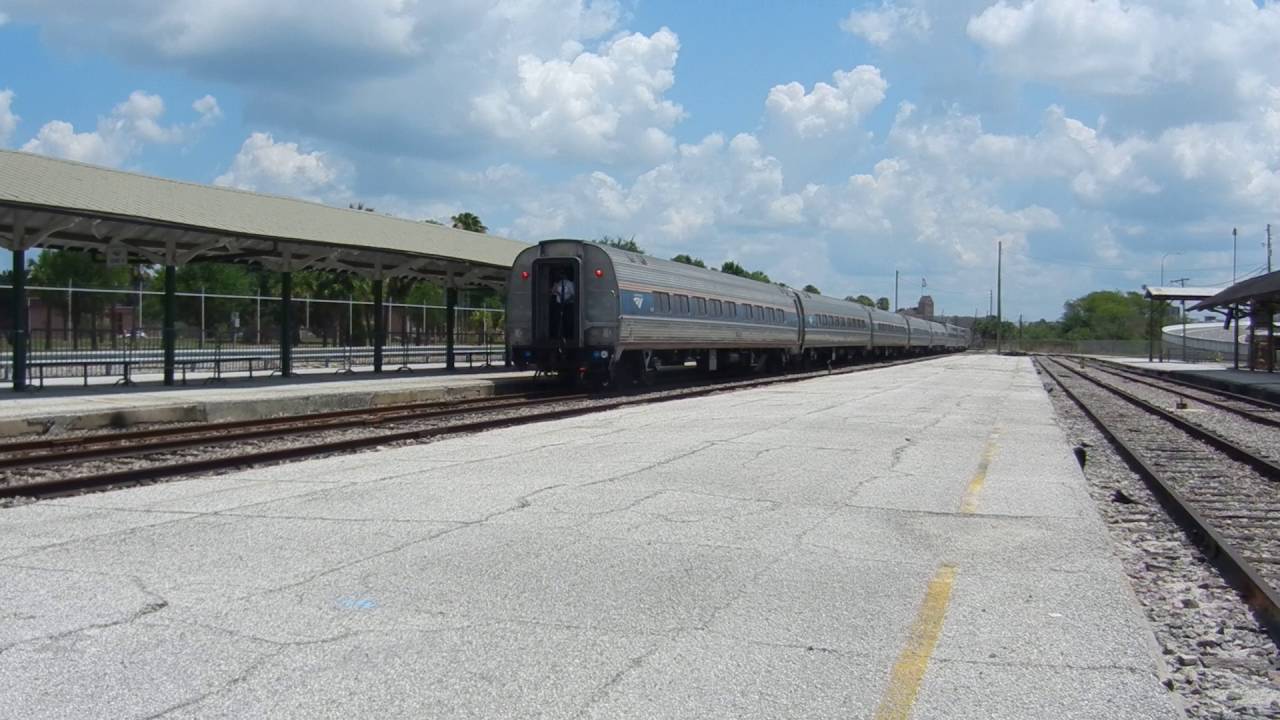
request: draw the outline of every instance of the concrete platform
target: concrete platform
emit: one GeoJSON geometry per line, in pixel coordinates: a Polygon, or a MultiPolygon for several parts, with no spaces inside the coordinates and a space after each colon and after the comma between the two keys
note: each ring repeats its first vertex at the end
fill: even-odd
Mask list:
{"type": "Polygon", "coordinates": [[[119,427],[148,423],[244,420],[288,414],[380,406],[389,404],[485,396],[530,379],[532,372],[476,369],[447,373],[442,370],[405,373],[326,375],[308,374],[286,379],[281,377],[231,380],[219,384],[166,387],[160,385],[67,387],[49,387],[44,390],[0,395],[0,437],[67,430],[119,427]]]}
{"type": "Polygon", "coordinates": [[[1250,371],[1245,369],[1235,370],[1230,363],[1196,362],[1183,363],[1171,361],[1161,362],[1152,362],[1142,358],[1100,357],[1098,359],[1123,364],[1152,374],[1169,376],[1209,388],[1227,391],[1273,402],[1280,402],[1280,369],[1271,374],[1264,370],[1250,371]]]}
{"type": "Polygon", "coordinates": [[[1152,638],[1028,358],[968,356],[502,430],[429,444],[0,510],[0,714],[24,718],[154,717],[687,718],[1170,718],[1181,713],[1158,679],[1152,638]]]}

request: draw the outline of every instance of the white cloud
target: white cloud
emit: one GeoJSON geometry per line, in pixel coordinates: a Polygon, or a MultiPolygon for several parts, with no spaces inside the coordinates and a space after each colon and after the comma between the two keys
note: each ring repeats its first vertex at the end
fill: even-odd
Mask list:
{"type": "Polygon", "coordinates": [[[667,132],[684,114],[681,106],[661,96],[674,85],[674,69],[679,49],[678,36],[664,27],[649,37],[639,33],[619,36],[603,45],[598,53],[581,51],[579,47],[567,47],[566,58],[544,59],[531,54],[518,57],[515,81],[472,99],[472,118],[495,136],[516,143],[532,154],[568,153],[584,157],[607,158],[638,152],[641,157],[655,158],[668,154],[675,146],[667,132]]]}
{"type": "Polygon", "coordinates": [[[116,105],[108,115],[100,117],[94,131],[77,132],[71,123],[59,120],[50,121],[41,127],[36,136],[22,146],[21,150],[99,165],[118,166],[137,153],[147,144],[175,144],[189,139],[193,130],[216,120],[216,100],[207,95],[195,104],[205,108],[200,121],[194,125],[163,125],[159,122],[165,111],[164,101],[160,96],[135,90],[126,100],[116,105]]]}
{"type": "Polygon", "coordinates": [[[0,147],[6,147],[15,130],[21,118],[12,111],[12,102],[15,94],[11,89],[0,90],[0,147]]]}
{"type": "Polygon", "coordinates": [[[602,171],[583,174],[565,186],[526,204],[514,230],[523,237],[545,237],[568,231],[581,231],[590,226],[588,235],[636,233],[645,237],[655,252],[680,252],[689,242],[710,240],[732,226],[760,228],[795,220],[799,212],[784,201],[781,162],[765,153],[756,137],[743,133],[727,140],[720,134],[710,134],[697,143],[679,146],[673,158],[639,174],[627,184],[602,171]]]}
{"type": "Polygon", "coordinates": [[[489,162],[501,155],[554,156],[605,162],[634,159],[649,161],[673,151],[672,126],[684,116],[681,108],[663,95],[672,87],[679,44],[676,34],[664,28],[650,35],[618,32],[621,13],[617,0],[332,0],[260,2],[237,0],[131,0],[127,3],[72,2],[54,7],[40,0],[7,0],[6,7],[18,17],[37,22],[53,43],[99,50],[128,60],[224,82],[242,92],[247,112],[266,123],[295,128],[308,136],[348,142],[357,137],[366,150],[387,155],[442,159],[490,152],[489,162]],[[320,97],[327,111],[314,112],[320,97]]]}
{"type": "Polygon", "coordinates": [[[229,169],[214,180],[215,184],[253,191],[317,200],[343,200],[349,195],[345,185],[352,173],[345,162],[321,151],[304,152],[294,142],[278,142],[268,133],[254,132],[247,138],[234,158],[229,169]]]}
{"type": "Polygon", "coordinates": [[[840,27],[849,33],[862,37],[868,42],[879,47],[888,46],[905,37],[917,40],[923,40],[929,36],[932,23],[930,15],[925,9],[918,7],[900,7],[891,0],[884,0],[879,8],[859,10],[854,10],[840,23],[840,27]]]}
{"type": "Polygon", "coordinates": [[[214,123],[222,118],[222,111],[216,98],[211,95],[205,95],[192,103],[192,108],[200,115],[200,119],[197,124],[202,126],[206,126],[214,123]]]}
{"type": "Polygon", "coordinates": [[[77,133],[72,124],[64,121],[50,121],[40,128],[37,135],[22,146],[23,151],[94,164],[110,166],[120,165],[128,154],[128,148],[110,143],[100,134],[96,132],[77,133]]]}
{"type": "Polygon", "coordinates": [[[1280,69],[1273,60],[1280,55],[1280,5],[1271,2],[1259,8],[1252,0],[1222,0],[1210,3],[1199,0],[1095,0],[1028,0],[1017,5],[1001,0],[969,20],[967,34],[988,52],[992,67],[1000,73],[1028,80],[1056,83],[1072,89],[1105,95],[1141,95],[1173,85],[1197,94],[1234,88],[1246,69],[1280,81],[1280,69]]]}
{"type": "Polygon", "coordinates": [[[794,82],[772,87],[766,100],[766,107],[771,117],[780,121],[802,138],[819,138],[857,125],[865,115],[883,101],[888,85],[876,67],[862,64],[849,71],[836,71],[833,75],[835,86],[819,81],[808,94],[800,83],[794,82]]]}
{"type": "Polygon", "coordinates": [[[0,12],[0,27],[6,25],[9,21],[8,15],[3,12],[0,12]]]}

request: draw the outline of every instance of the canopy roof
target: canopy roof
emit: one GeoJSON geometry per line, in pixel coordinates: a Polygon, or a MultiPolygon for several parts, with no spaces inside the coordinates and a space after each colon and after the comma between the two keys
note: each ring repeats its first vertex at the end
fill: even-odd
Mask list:
{"type": "Polygon", "coordinates": [[[1169,286],[1165,287],[1154,287],[1144,286],[1144,293],[1146,298],[1170,301],[1187,300],[1202,300],[1210,297],[1219,292],[1219,288],[1169,286]]]}
{"type": "Polygon", "coordinates": [[[1214,295],[1192,307],[1192,310],[1212,308],[1251,303],[1280,301],[1280,270],[1248,279],[1215,293],[1214,295]]]}
{"type": "Polygon", "coordinates": [[[13,249],[37,247],[76,248],[105,252],[114,245],[118,256],[124,246],[132,258],[163,264],[181,264],[195,260],[256,262],[282,270],[323,269],[387,277],[413,277],[455,285],[503,285],[516,255],[527,245],[509,239],[358,210],[338,208],[295,199],[164,179],[14,151],[0,151],[0,245],[13,249]]]}

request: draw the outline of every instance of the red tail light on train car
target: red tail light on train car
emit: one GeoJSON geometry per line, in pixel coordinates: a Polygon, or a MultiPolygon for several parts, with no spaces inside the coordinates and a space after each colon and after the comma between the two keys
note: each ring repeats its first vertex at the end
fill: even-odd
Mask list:
{"type": "Polygon", "coordinates": [[[601,269],[596,269],[594,272],[595,277],[598,279],[602,278],[605,272],[601,269]]]}
{"type": "Polygon", "coordinates": [[[520,275],[522,280],[528,280],[529,278],[529,272],[527,271],[521,271],[520,275]]]}

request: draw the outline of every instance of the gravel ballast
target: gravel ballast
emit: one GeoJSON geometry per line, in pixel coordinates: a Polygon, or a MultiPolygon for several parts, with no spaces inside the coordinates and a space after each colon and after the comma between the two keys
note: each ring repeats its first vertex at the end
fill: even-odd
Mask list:
{"type": "Polygon", "coordinates": [[[1276,646],[1239,596],[1161,508],[1140,477],[1129,468],[1088,418],[1048,377],[1044,378],[1061,426],[1069,439],[1086,451],[1084,474],[1125,569],[1155,633],[1167,674],[1165,684],[1182,697],[1189,718],[1280,718],[1280,655],[1276,646]]]}

